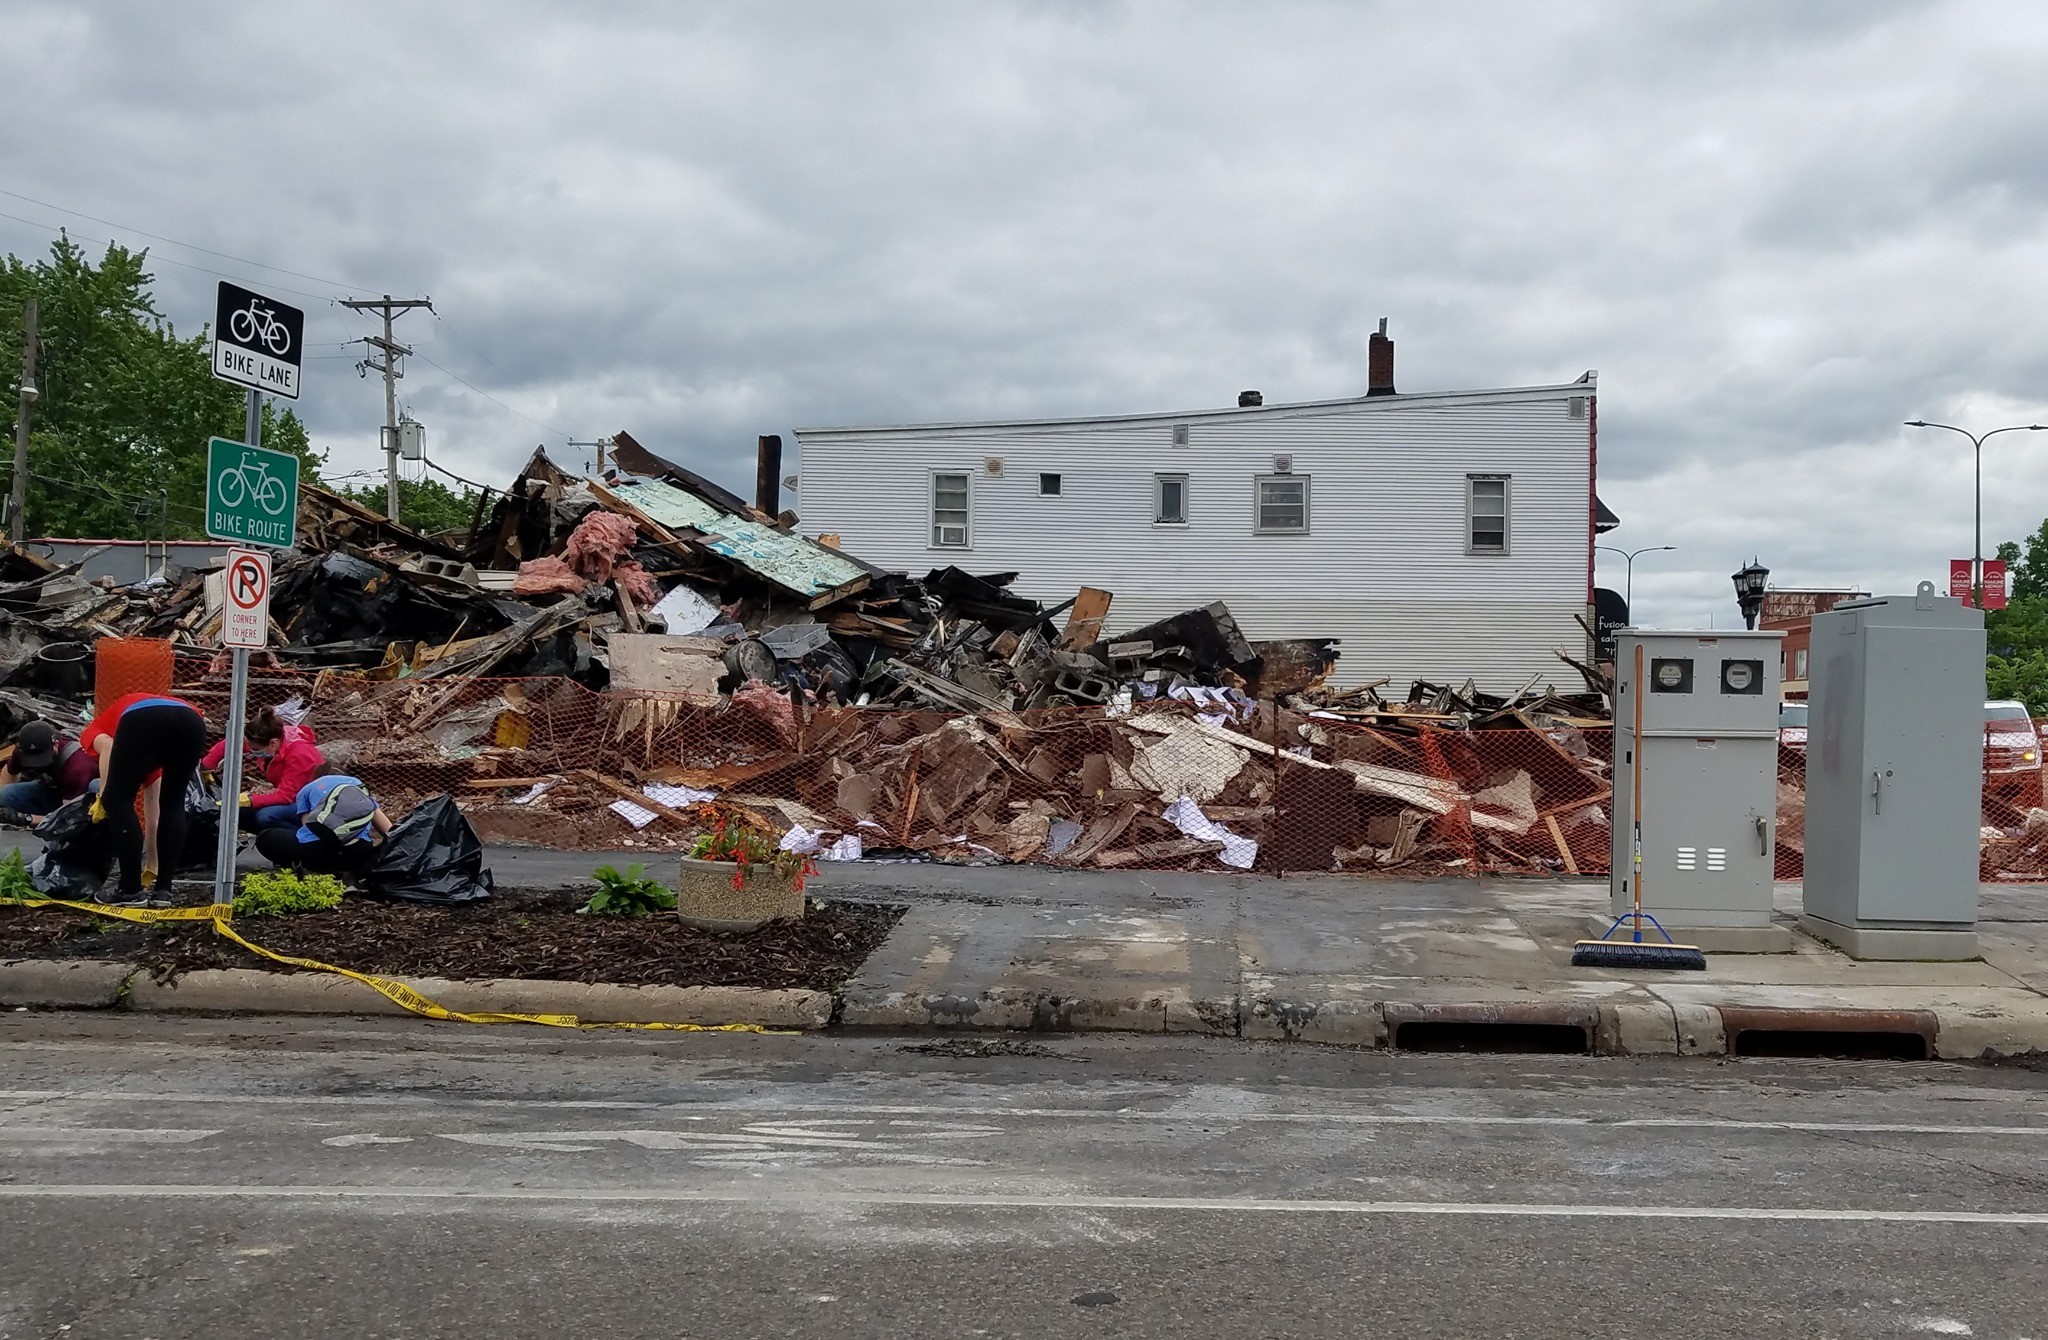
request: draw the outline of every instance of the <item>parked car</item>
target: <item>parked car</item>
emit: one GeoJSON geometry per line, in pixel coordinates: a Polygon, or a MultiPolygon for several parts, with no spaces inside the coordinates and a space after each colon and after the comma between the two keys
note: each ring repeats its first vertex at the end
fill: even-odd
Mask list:
{"type": "Polygon", "coordinates": [[[1803,752],[1807,741],[1808,703],[1801,701],[1786,701],[1781,703],[1779,717],[1779,740],[1781,747],[1803,752]]]}
{"type": "Polygon", "coordinates": [[[2014,701],[1996,701],[1985,704],[1985,791],[1987,801],[2000,800],[2023,811],[2043,806],[2043,792],[2040,738],[2024,704],[2014,701]]]}
{"type": "MultiPolygon", "coordinates": [[[[1995,701],[1984,704],[1984,766],[1986,803],[2001,802],[2021,810],[2044,807],[2040,736],[2024,705],[2016,701],[1995,701]]],[[[1804,756],[1808,742],[1809,704],[1799,701],[1781,702],[1779,718],[1779,741],[1782,748],[1804,756]]]]}

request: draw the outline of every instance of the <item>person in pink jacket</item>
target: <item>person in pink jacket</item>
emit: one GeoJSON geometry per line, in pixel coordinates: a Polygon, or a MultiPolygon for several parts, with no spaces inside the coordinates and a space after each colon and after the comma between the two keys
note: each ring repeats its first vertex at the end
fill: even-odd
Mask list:
{"type": "MultiPolygon", "coordinates": [[[[265,707],[251,718],[245,730],[245,755],[259,763],[269,789],[257,790],[247,780],[241,800],[239,826],[256,832],[268,827],[295,828],[299,822],[293,805],[302,786],[327,771],[327,762],[316,744],[313,728],[283,721],[273,709],[265,707]]],[[[225,757],[225,740],[214,745],[201,761],[203,769],[217,771],[225,757]]]]}

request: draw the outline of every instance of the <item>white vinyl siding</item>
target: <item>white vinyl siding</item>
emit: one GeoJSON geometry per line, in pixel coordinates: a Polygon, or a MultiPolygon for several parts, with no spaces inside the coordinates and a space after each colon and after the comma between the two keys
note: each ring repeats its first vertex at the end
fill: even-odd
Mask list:
{"type": "Polygon", "coordinates": [[[1263,475],[1255,479],[1254,533],[1259,534],[1306,534],[1309,530],[1310,484],[1308,475],[1263,475]]]}
{"type": "Polygon", "coordinates": [[[1466,519],[1468,552],[1477,555],[1506,555],[1509,551],[1510,538],[1511,478],[1505,475],[1475,475],[1466,478],[1466,519]]]}
{"type": "Polygon", "coordinates": [[[951,548],[964,548],[970,545],[970,518],[971,512],[969,475],[964,472],[934,472],[930,477],[930,542],[932,547],[951,548]]]}
{"type": "Polygon", "coordinates": [[[1182,526],[1188,524],[1188,476],[1183,473],[1162,473],[1154,476],[1154,524],[1165,526],[1182,526]]]}
{"type": "Polygon", "coordinates": [[[1014,591],[1055,606],[1086,584],[1115,593],[1105,632],[1112,636],[1211,601],[1225,601],[1251,640],[1324,636],[1342,639],[1335,683],[1350,686],[1388,676],[1398,697],[1415,678],[1510,693],[1533,675],[1565,692],[1584,688],[1554,652],[1583,656],[1588,595],[1591,423],[1567,417],[1566,398],[1594,394],[1586,384],[1524,390],[1384,397],[1326,404],[1063,422],[799,431],[804,534],[837,533],[846,552],[879,567],[920,575],[934,565],[929,539],[931,473],[1001,455],[1009,466],[1001,478],[975,473],[971,481],[973,571],[1020,573],[1014,591]],[[1271,474],[1275,455],[1291,455],[1295,478],[1314,477],[1309,534],[1284,537],[1255,536],[1256,478],[1271,474]],[[1467,475],[1482,472],[1512,475],[1510,552],[1471,555],[1467,475]],[[1155,525],[1159,474],[1187,474],[1189,525],[1155,525]],[[1055,501],[1037,496],[1041,471],[1087,480],[1055,501]],[[1192,423],[1191,444],[1175,447],[1171,429],[1192,423]]]}

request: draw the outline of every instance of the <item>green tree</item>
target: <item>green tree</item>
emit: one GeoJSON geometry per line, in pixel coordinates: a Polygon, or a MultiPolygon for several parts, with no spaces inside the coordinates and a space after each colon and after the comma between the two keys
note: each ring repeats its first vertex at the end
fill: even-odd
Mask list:
{"type": "Polygon", "coordinates": [[[2033,716],[2048,715],[2048,520],[2023,543],[2006,542],[1998,545],[1996,556],[2006,561],[2011,577],[2011,594],[2006,608],[1986,612],[1987,649],[1987,689],[1992,699],[2016,699],[2025,703],[2033,716]]]}
{"type": "MultiPolygon", "coordinates": [[[[10,254],[0,264],[0,333],[0,344],[18,350],[26,299],[39,300],[37,399],[32,415],[27,530],[28,535],[103,538],[194,537],[202,535],[206,448],[209,437],[243,438],[246,392],[212,377],[209,337],[180,338],[152,302],[146,252],[110,245],[97,266],[66,236],[59,236],[47,259],[28,262],[10,254]]],[[[302,479],[317,480],[321,458],[312,453],[304,426],[289,409],[265,401],[262,444],[300,456],[302,479]]],[[[13,404],[18,393],[19,363],[1,355],[0,403],[13,404]]]]}
{"type": "MultiPolygon", "coordinates": [[[[468,532],[475,518],[478,493],[465,487],[458,491],[434,479],[415,481],[401,479],[399,483],[400,503],[399,523],[419,533],[430,535],[451,531],[468,532]]],[[[386,489],[383,483],[373,483],[342,491],[352,500],[381,514],[386,510],[386,489]]]]}

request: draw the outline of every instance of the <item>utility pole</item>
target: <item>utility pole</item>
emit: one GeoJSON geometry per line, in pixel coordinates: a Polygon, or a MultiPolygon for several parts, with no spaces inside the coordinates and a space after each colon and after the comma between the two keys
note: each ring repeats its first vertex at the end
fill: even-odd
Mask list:
{"type": "Polygon", "coordinates": [[[28,454],[31,409],[39,394],[35,381],[37,357],[38,300],[32,296],[26,299],[24,311],[24,339],[15,441],[12,483],[9,501],[9,534],[12,545],[20,546],[25,536],[25,501],[28,473],[28,454]]]}
{"type": "Polygon", "coordinates": [[[385,399],[385,426],[382,439],[387,458],[387,519],[396,522],[399,518],[398,462],[399,457],[398,420],[395,393],[395,380],[403,375],[396,360],[413,352],[409,347],[396,344],[393,338],[394,314],[422,306],[432,311],[431,299],[424,298],[398,300],[387,294],[378,300],[344,300],[341,305],[352,310],[381,312],[383,322],[383,337],[366,337],[357,341],[379,352],[359,362],[359,372],[378,371],[383,375],[385,399]]]}

